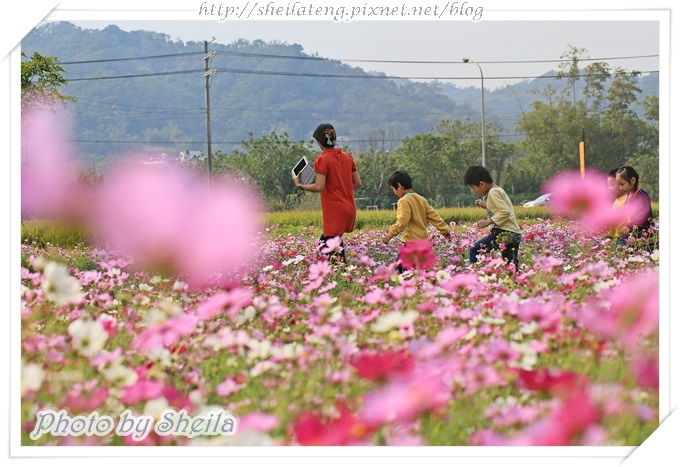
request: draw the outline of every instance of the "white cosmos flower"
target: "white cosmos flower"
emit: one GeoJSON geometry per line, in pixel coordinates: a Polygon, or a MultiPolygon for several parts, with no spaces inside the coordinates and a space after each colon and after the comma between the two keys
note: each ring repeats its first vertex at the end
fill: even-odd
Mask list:
{"type": "Polygon", "coordinates": [[[148,400],[145,405],[143,410],[143,414],[151,416],[156,420],[160,420],[163,413],[166,409],[170,408],[168,401],[165,397],[159,397],[159,398],[148,400]]]}
{"type": "Polygon", "coordinates": [[[104,374],[104,378],[115,386],[122,387],[129,386],[137,382],[138,378],[138,374],[133,370],[125,366],[119,364],[115,364],[108,368],[104,374]]]}
{"type": "Polygon", "coordinates": [[[21,393],[22,397],[29,391],[37,391],[41,386],[45,376],[45,371],[39,366],[35,364],[22,365],[21,378],[21,393]]]}
{"type": "Polygon", "coordinates": [[[449,272],[445,270],[438,270],[436,273],[436,278],[438,282],[442,282],[451,278],[451,276],[449,272]]]}
{"type": "Polygon", "coordinates": [[[418,312],[411,310],[405,313],[394,311],[378,318],[371,328],[372,332],[387,332],[393,329],[397,329],[405,327],[413,323],[418,316],[418,312]]]}
{"type": "Polygon", "coordinates": [[[148,292],[153,290],[153,287],[145,283],[140,283],[138,287],[140,291],[148,292]]]}
{"type": "Polygon", "coordinates": [[[602,290],[611,288],[612,287],[620,284],[620,281],[615,277],[608,280],[596,283],[593,286],[593,291],[598,292],[602,290]]]}
{"type": "Polygon", "coordinates": [[[525,370],[530,370],[534,367],[537,362],[537,352],[527,343],[523,343],[511,342],[511,347],[520,352],[522,356],[521,360],[517,366],[525,370]]]}
{"type": "Polygon", "coordinates": [[[93,355],[102,350],[107,339],[108,335],[101,322],[88,319],[79,319],[69,324],[68,331],[73,340],[73,347],[77,349],[82,355],[93,355]]]}
{"type": "Polygon", "coordinates": [[[51,262],[45,265],[43,273],[44,277],[41,287],[47,299],[61,305],[70,304],[77,304],[81,302],[84,296],[81,286],[78,280],[70,275],[66,266],[55,262],[51,262]]]}
{"type": "Polygon", "coordinates": [[[147,352],[148,358],[154,362],[162,367],[168,367],[172,364],[170,351],[168,349],[161,347],[154,347],[147,352]]]}
{"type": "Polygon", "coordinates": [[[153,308],[143,315],[143,320],[144,326],[149,327],[161,324],[167,321],[168,317],[166,313],[158,308],[153,308]]]}

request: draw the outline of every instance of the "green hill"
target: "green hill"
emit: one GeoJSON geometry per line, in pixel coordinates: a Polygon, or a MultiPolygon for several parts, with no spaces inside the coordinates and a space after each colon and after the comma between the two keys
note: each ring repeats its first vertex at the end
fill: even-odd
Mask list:
{"type": "MultiPolygon", "coordinates": [[[[382,127],[394,148],[406,137],[429,132],[444,119],[479,121],[479,90],[434,82],[420,83],[368,72],[341,62],[306,54],[299,44],[240,40],[230,44],[211,43],[208,50],[217,52],[209,65],[217,71],[210,79],[211,135],[213,152],[230,153],[252,134],[256,139],[271,132],[286,133],[294,140],[308,140],[317,124],[330,120],[339,130],[341,144],[353,151],[359,150],[382,127]]],[[[74,116],[74,139],[80,150],[95,167],[115,155],[147,148],[175,155],[183,151],[206,151],[204,55],[204,43],[175,41],[165,34],[149,31],[126,32],[113,25],[102,29],[84,29],[67,22],[56,22],[36,28],[22,41],[22,49],[29,57],[35,50],[43,55],[59,57],[69,83],[62,90],[78,100],[67,105],[74,116]]],[[[503,138],[513,141],[517,138],[515,125],[522,112],[529,110],[537,95],[530,92],[556,80],[538,79],[485,93],[487,123],[497,122],[503,130],[503,138]]],[[[642,93],[658,93],[658,76],[641,79],[642,93]]]]}

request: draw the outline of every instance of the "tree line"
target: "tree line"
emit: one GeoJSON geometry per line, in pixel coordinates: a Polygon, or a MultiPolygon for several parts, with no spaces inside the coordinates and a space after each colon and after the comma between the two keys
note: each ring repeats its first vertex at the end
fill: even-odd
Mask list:
{"type": "MultiPolygon", "coordinates": [[[[630,72],[603,62],[594,62],[580,70],[579,64],[586,51],[571,46],[563,55],[558,78],[565,86],[558,87],[549,85],[538,91],[536,98],[517,122],[518,141],[510,142],[502,138],[502,128],[495,122],[487,123],[485,130],[486,163],[496,182],[505,188],[516,202],[537,197],[544,182],[560,171],[579,168],[579,142],[585,141],[587,166],[606,172],[625,164],[634,166],[641,175],[641,183],[654,199],[658,200],[659,122],[659,95],[641,96],[637,71],[630,72]]],[[[434,206],[445,207],[470,204],[473,198],[462,182],[462,175],[469,165],[481,163],[481,126],[476,120],[443,120],[427,133],[419,133],[400,140],[390,125],[373,128],[369,137],[354,147],[344,147],[354,156],[364,184],[357,194],[359,207],[375,206],[388,209],[395,200],[387,183],[390,174],[396,169],[407,170],[413,178],[415,190],[429,199],[434,206]]],[[[236,176],[259,189],[272,210],[296,209],[315,203],[318,198],[295,190],[290,175],[291,168],[304,154],[312,163],[319,151],[311,141],[294,140],[285,132],[273,131],[262,136],[250,135],[240,148],[227,153],[218,151],[213,158],[214,176],[236,176]]],[[[73,99],[59,90],[65,83],[57,58],[35,54],[22,60],[22,108],[27,109],[39,99],[53,106],[73,99]]]]}
{"type": "MultiPolygon", "coordinates": [[[[659,160],[658,95],[651,95],[641,99],[637,80],[639,73],[611,67],[605,62],[593,62],[582,70],[577,66],[586,50],[570,47],[563,57],[558,77],[567,84],[560,89],[549,85],[520,118],[517,128],[520,138],[516,143],[501,140],[501,127],[492,121],[485,129],[486,163],[495,180],[509,192],[515,202],[532,199],[540,194],[542,185],[555,174],[564,170],[579,170],[579,142],[585,141],[587,166],[606,173],[622,165],[632,165],[640,174],[642,184],[653,199],[658,200],[659,160]],[[633,109],[641,105],[645,113],[641,116],[633,109]],[[584,82],[578,89],[575,82],[582,77],[584,82]]],[[[387,209],[396,201],[387,183],[390,174],[397,169],[407,170],[413,177],[415,189],[438,207],[469,205],[473,198],[462,182],[462,175],[469,165],[481,163],[481,125],[469,120],[444,120],[431,131],[403,139],[397,147],[389,128],[377,127],[366,142],[352,151],[365,186],[356,193],[361,207],[374,206],[387,209]]],[[[250,138],[241,149],[228,154],[217,154],[217,172],[239,172],[260,189],[273,209],[290,209],[305,204],[305,195],[295,191],[290,179],[290,169],[303,154],[313,161],[317,152],[311,142],[289,140],[287,134],[272,134],[259,138],[250,138]]]]}

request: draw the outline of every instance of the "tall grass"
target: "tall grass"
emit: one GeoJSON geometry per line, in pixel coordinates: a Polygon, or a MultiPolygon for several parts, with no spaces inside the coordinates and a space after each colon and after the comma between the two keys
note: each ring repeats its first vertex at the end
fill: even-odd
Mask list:
{"type": "MultiPolygon", "coordinates": [[[[22,221],[22,242],[29,244],[33,243],[41,249],[51,245],[66,248],[70,248],[87,242],[87,231],[82,226],[78,226],[43,220],[22,221]]],[[[323,221],[320,209],[301,210],[265,213],[264,223],[270,235],[284,235],[290,233],[298,233],[304,228],[310,227],[320,229],[323,221]]],[[[359,231],[363,230],[386,229],[396,221],[396,210],[358,210],[355,229],[359,231]]],[[[436,210],[446,223],[466,224],[471,223],[483,218],[485,214],[485,210],[475,207],[465,207],[461,208],[441,208],[436,210]]],[[[533,221],[550,217],[549,209],[544,206],[529,208],[515,206],[516,217],[521,221],[533,221]]],[[[653,216],[658,217],[658,203],[653,203],[653,216]]]]}
{"type": "Polygon", "coordinates": [[[82,226],[54,221],[46,220],[31,220],[29,221],[22,221],[21,230],[21,242],[27,244],[33,244],[40,248],[45,248],[51,246],[58,246],[64,248],[72,248],[87,242],[87,231],[82,226]]]}
{"type": "MultiPolygon", "coordinates": [[[[265,223],[270,233],[281,234],[298,231],[305,227],[314,227],[318,228],[322,226],[322,215],[319,209],[312,211],[294,211],[267,213],[265,223]]],[[[396,221],[396,210],[358,210],[355,229],[362,230],[385,229],[396,221]]],[[[456,224],[471,223],[483,218],[486,214],[483,209],[475,207],[466,207],[464,208],[442,208],[437,210],[446,223],[456,222],[456,224]]],[[[514,209],[519,220],[535,220],[539,218],[547,218],[549,214],[547,208],[543,207],[525,208],[519,206],[514,209]]]]}

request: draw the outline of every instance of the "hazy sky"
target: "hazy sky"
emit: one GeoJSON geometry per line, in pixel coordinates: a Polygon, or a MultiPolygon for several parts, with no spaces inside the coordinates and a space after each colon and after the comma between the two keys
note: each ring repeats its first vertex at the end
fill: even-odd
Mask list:
{"type": "Polygon", "coordinates": [[[659,71],[660,30],[658,21],[635,21],[614,19],[584,21],[472,21],[355,21],[348,23],[336,23],[332,21],[240,21],[228,22],[206,21],[71,21],[84,28],[101,28],[113,23],[125,31],[140,29],[166,33],[174,40],[201,41],[214,39],[218,43],[227,44],[239,39],[275,41],[301,45],[306,53],[343,61],[350,65],[398,76],[447,79],[463,77],[467,80],[450,80],[458,85],[480,87],[480,72],[474,64],[463,64],[461,60],[465,56],[479,63],[484,73],[485,88],[490,89],[519,81],[499,78],[514,77],[535,77],[559,66],[557,62],[570,45],[585,49],[591,59],[607,59],[610,65],[641,71],[659,71]],[[379,61],[450,62],[446,63],[383,63],[379,61]]]}

